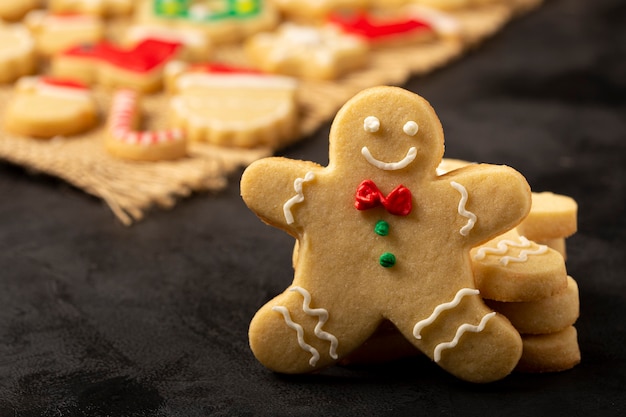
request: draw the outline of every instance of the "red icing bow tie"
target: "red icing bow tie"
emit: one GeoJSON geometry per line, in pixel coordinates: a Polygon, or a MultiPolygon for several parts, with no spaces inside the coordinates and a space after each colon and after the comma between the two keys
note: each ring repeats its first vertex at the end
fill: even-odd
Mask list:
{"type": "Polygon", "coordinates": [[[365,180],[357,187],[355,206],[358,210],[367,210],[382,205],[390,214],[402,216],[408,215],[412,209],[412,195],[409,189],[401,185],[397,186],[386,196],[382,194],[374,182],[370,180],[365,180]]]}

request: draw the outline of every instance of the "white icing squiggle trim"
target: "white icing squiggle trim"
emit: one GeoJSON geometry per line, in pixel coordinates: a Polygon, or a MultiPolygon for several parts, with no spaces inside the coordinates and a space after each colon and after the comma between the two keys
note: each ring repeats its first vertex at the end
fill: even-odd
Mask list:
{"type": "Polygon", "coordinates": [[[411,136],[415,136],[418,132],[419,128],[418,124],[414,121],[407,121],[403,127],[403,132],[408,135],[411,136]]]}
{"type": "Polygon", "coordinates": [[[313,347],[305,342],[303,337],[304,332],[302,326],[294,322],[293,321],[287,308],[283,306],[275,306],[271,309],[282,314],[287,325],[289,327],[296,331],[297,335],[298,345],[304,350],[310,353],[312,356],[308,363],[312,366],[315,366],[320,356],[318,351],[313,347]]]}
{"type": "Polygon", "coordinates": [[[453,300],[449,302],[440,304],[434,309],[432,314],[426,319],[420,321],[415,325],[413,330],[413,334],[416,339],[421,339],[421,330],[434,322],[439,316],[443,311],[451,309],[455,307],[459,304],[463,297],[471,295],[477,295],[480,293],[478,289],[465,288],[461,288],[456,294],[453,300]]]}
{"type": "Polygon", "coordinates": [[[295,222],[292,212],[291,214],[291,208],[296,204],[302,203],[304,201],[303,188],[303,183],[313,180],[315,177],[314,173],[310,171],[311,172],[307,172],[304,178],[297,178],[294,182],[294,190],[296,191],[296,195],[291,198],[286,202],[284,203],[283,208],[284,215],[286,220],[289,225],[295,222]]]}
{"type": "MultiPolygon", "coordinates": [[[[482,247],[479,249],[474,257],[475,260],[482,260],[489,254],[503,255],[509,251],[510,247],[523,248],[528,248],[531,246],[531,242],[523,236],[519,236],[519,243],[511,240],[502,240],[498,242],[496,248],[482,247]]],[[[528,255],[538,255],[546,253],[549,248],[545,245],[538,245],[538,249],[534,250],[523,249],[517,257],[511,256],[503,256],[499,261],[502,265],[507,266],[509,262],[526,262],[528,259],[528,255]]]]}
{"type": "Polygon", "coordinates": [[[316,308],[314,309],[310,308],[311,297],[309,292],[303,288],[295,285],[290,291],[295,291],[302,295],[304,299],[302,308],[305,313],[311,316],[314,316],[318,318],[318,322],[314,329],[314,334],[320,339],[330,342],[329,355],[334,359],[338,358],[336,351],[338,344],[338,339],[330,333],[322,330],[322,326],[325,324],[329,317],[328,311],[323,308],[316,308]]]}
{"type": "Polygon", "coordinates": [[[434,358],[435,362],[439,362],[441,358],[441,352],[446,349],[454,348],[458,344],[459,340],[464,333],[469,332],[477,333],[483,331],[487,323],[490,319],[496,315],[495,311],[485,315],[481,320],[478,326],[466,323],[458,327],[455,335],[452,341],[448,342],[441,343],[436,346],[434,352],[434,358]]]}
{"type": "Polygon", "coordinates": [[[468,218],[466,225],[461,228],[459,232],[463,236],[467,236],[476,223],[477,218],[475,214],[471,212],[466,209],[466,205],[468,198],[468,192],[464,186],[454,181],[450,181],[451,186],[461,194],[461,199],[458,206],[458,213],[462,216],[468,218]]]}
{"type": "Polygon", "coordinates": [[[372,156],[368,148],[364,146],[361,151],[362,155],[364,156],[368,163],[379,169],[392,171],[402,169],[409,165],[416,158],[417,154],[417,150],[415,147],[411,147],[407,152],[406,156],[402,160],[395,162],[389,162],[389,163],[378,160],[372,156]]]}
{"type": "Polygon", "coordinates": [[[528,259],[528,255],[538,255],[546,253],[548,248],[546,245],[538,245],[538,249],[534,250],[522,250],[518,257],[509,256],[505,256],[500,259],[500,263],[505,266],[507,266],[509,262],[526,262],[528,259]]]}
{"type": "Polygon", "coordinates": [[[370,133],[374,133],[378,131],[380,127],[380,123],[379,119],[374,116],[369,116],[364,119],[364,129],[365,131],[370,133]]]}

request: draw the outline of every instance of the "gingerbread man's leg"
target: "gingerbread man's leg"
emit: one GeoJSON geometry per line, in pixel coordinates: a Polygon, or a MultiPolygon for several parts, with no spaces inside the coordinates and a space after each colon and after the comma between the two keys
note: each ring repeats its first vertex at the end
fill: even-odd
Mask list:
{"type": "Polygon", "coordinates": [[[252,320],[249,330],[249,337],[251,349],[259,361],[268,368],[280,373],[305,373],[331,365],[364,342],[375,330],[381,318],[372,317],[367,326],[354,327],[350,312],[344,306],[330,302],[326,306],[323,298],[316,298],[316,293],[299,286],[292,286],[261,308],[252,320]]]}
{"type": "Polygon", "coordinates": [[[421,317],[405,312],[395,315],[393,321],[405,337],[443,368],[461,379],[472,382],[490,382],[503,378],[513,370],[521,356],[521,337],[505,317],[497,314],[486,307],[480,298],[478,290],[470,288],[460,288],[450,300],[436,306],[429,315],[421,317]],[[415,320],[407,320],[413,316],[415,320]]]}

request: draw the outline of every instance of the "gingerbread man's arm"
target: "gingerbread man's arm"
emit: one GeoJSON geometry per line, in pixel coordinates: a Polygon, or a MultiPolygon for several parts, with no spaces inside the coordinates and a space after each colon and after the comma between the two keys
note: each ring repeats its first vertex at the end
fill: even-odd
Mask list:
{"type": "Polygon", "coordinates": [[[297,224],[295,213],[301,205],[306,204],[305,200],[307,183],[315,180],[316,173],[321,171],[322,167],[317,164],[306,161],[299,161],[278,157],[273,157],[255,161],[244,171],[241,181],[241,195],[248,207],[253,211],[265,222],[294,234],[292,230],[297,224]]]}
{"type": "Polygon", "coordinates": [[[525,178],[517,171],[507,166],[499,166],[484,164],[470,166],[453,171],[439,178],[441,187],[448,189],[447,193],[452,193],[456,199],[457,213],[455,220],[458,224],[458,233],[470,247],[480,244],[514,227],[522,221],[530,211],[531,203],[531,190],[525,178]]]}

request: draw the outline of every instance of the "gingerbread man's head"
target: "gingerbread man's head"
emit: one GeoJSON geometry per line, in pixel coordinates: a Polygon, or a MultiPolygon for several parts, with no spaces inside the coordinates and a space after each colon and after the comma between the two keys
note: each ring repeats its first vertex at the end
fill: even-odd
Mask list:
{"type": "Polygon", "coordinates": [[[419,96],[400,88],[392,87],[376,87],[361,92],[342,108],[335,118],[330,135],[329,164],[333,169],[366,172],[371,176],[373,171],[379,175],[384,173],[400,177],[409,177],[415,179],[435,176],[437,167],[441,161],[444,151],[444,140],[443,131],[438,118],[429,103],[419,96]]]}

